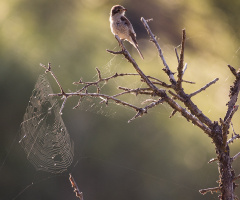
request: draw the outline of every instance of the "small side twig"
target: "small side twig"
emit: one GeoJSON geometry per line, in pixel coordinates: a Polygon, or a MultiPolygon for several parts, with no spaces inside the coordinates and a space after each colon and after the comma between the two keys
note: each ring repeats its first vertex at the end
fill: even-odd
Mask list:
{"type": "Polygon", "coordinates": [[[174,109],[169,117],[170,118],[172,118],[177,112],[178,111],[174,109]]]}
{"type": "Polygon", "coordinates": [[[154,107],[161,103],[163,103],[164,99],[160,98],[159,100],[155,101],[154,101],[148,105],[143,108],[139,109],[137,113],[133,118],[128,121],[128,123],[129,123],[135,119],[142,116],[144,114],[146,114],[149,109],[154,107]]]}
{"type": "Polygon", "coordinates": [[[190,98],[205,90],[213,84],[217,82],[219,79],[220,78],[217,78],[207,84],[203,87],[196,91],[188,95],[189,97],[190,98]]]}
{"type": "Polygon", "coordinates": [[[208,161],[209,164],[214,162],[218,160],[217,158],[213,158],[208,161]]]}
{"type": "Polygon", "coordinates": [[[209,192],[211,192],[213,194],[215,192],[216,192],[220,191],[220,188],[218,187],[214,187],[212,188],[202,189],[198,191],[203,195],[204,195],[209,192]]]}
{"type": "Polygon", "coordinates": [[[53,72],[51,68],[51,63],[48,63],[48,66],[44,65],[45,64],[40,63],[40,66],[46,69],[45,72],[46,73],[48,73],[49,72],[52,76],[56,82],[59,87],[59,89],[60,89],[62,94],[66,94],[65,93],[62,87],[57,78],[53,72]]]}
{"type": "Polygon", "coordinates": [[[235,160],[240,156],[240,152],[238,153],[232,157],[232,160],[235,160]]]}
{"type": "Polygon", "coordinates": [[[191,84],[197,84],[195,82],[183,80],[181,81],[184,82],[191,84]]]}
{"type": "Polygon", "coordinates": [[[180,62],[179,56],[177,50],[176,46],[175,48],[174,48],[177,59],[178,63],[180,62]]]}
{"type": "Polygon", "coordinates": [[[232,122],[230,123],[232,128],[233,133],[231,138],[227,141],[227,145],[228,144],[235,142],[233,141],[240,138],[240,135],[238,134],[236,134],[236,132],[234,130],[232,122]]]}
{"type": "Polygon", "coordinates": [[[234,157],[233,155],[232,160],[236,160],[240,155],[240,152],[238,152],[234,157]]]}
{"type": "Polygon", "coordinates": [[[183,70],[183,74],[184,74],[187,68],[187,63],[185,63],[183,70]]]}
{"type": "Polygon", "coordinates": [[[236,69],[230,65],[227,65],[234,76],[237,77],[238,75],[236,69]]]}
{"type": "Polygon", "coordinates": [[[234,181],[238,180],[239,178],[240,180],[240,174],[236,176],[235,176],[233,180],[234,181]]]}

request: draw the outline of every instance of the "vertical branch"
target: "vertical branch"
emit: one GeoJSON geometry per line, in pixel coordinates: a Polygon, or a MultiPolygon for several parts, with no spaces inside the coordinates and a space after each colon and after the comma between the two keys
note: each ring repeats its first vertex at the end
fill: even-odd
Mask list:
{"type": "Polygon", "coordinates": [[[182,37],[181,48],[180,57],[177,70],[178,70],[178,78],[176,86],[177,90],[178,90],[182,89],[182,85],[183,69],[184,63],[183,65],[184,59],[184,49],[185,45],[186,33],[184,28],[182,31],[182,37]]]}
{"type": "Polygon", "coordinates": [[[151,39],[149,40],[152,41],[154,43],[158,51],[160,57],[163,63],[163,64],[165,67],[163,70],[166,72],[170,79],[170,81],[174,86],[176,83],[176,81],[174,77],[174,74],[170,69],[166,62],[162,52],[161,48],[156,39],[156,37],[152,32],[149,26],[148,25],[147,21],[142,17],[141,16],[141,20],[151,39]]]}

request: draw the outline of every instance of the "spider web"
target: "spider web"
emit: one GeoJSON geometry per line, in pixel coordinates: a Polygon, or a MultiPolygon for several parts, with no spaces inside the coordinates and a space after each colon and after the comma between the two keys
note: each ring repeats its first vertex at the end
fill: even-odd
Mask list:
{"type": "Polygon", "coordinates": [[[40,170],[53,173],[60,173],[64,171],[72,164],[74,153],[74,146],[71,140],[68,132],[61,116],[59,113],[60,108],[56,99],[48,95],[53,93],[52,89],[48,81],[44,75],[40,75],[38,79],[26,110],[22,124],[21,123],[20,138],[21,138],[19,142],[22,147],[27,155],[27,159],[32,163],[36,170],[40,170]]]}

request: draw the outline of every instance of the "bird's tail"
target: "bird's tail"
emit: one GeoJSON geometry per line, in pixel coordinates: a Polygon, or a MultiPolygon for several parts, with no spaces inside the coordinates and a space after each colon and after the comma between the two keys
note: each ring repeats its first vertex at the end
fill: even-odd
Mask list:
{"type": "Polygon", "coordinates": [[[137,50],[141,58],[144,59],[144,58],[137,44],[136,43],[135,47],[137,50]]]}

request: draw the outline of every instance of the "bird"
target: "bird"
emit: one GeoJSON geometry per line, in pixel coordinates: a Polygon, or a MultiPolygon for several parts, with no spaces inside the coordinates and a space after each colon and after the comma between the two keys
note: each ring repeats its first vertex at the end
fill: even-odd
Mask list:
{"type": "Polygon", "coordinates": [[[111,8],[109,22],[110,20],[110,28],[113,35],[118,35],[121,40],[126,40],[132,44],[137,50],[141,58],[144,59],[144,58],[138,46],[138,44],[136,38],[136,34],[130,21],[124,16],[127,9],[120,5],[116,5],[111,8]]]}

